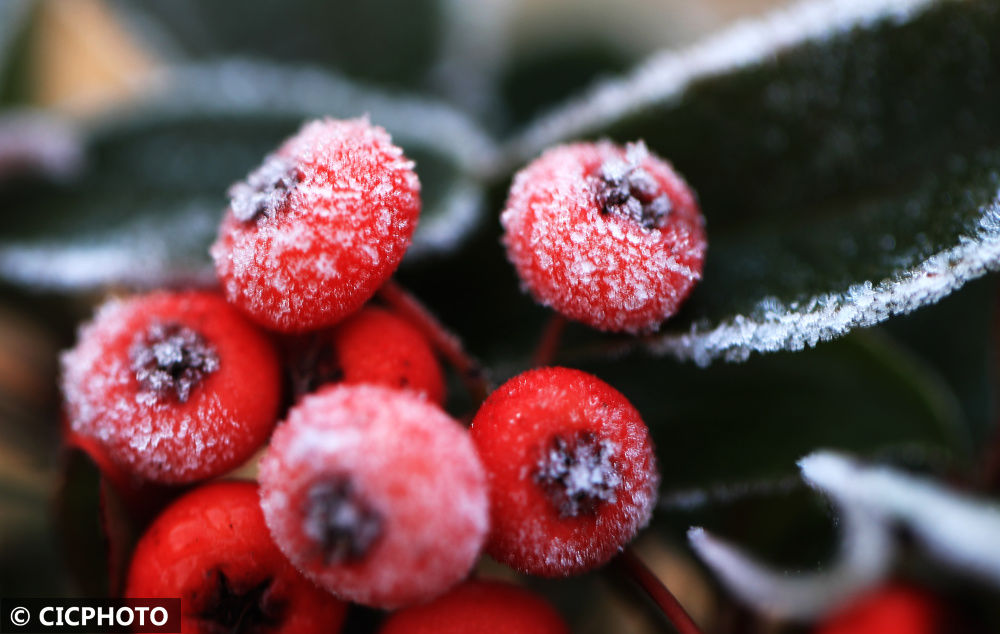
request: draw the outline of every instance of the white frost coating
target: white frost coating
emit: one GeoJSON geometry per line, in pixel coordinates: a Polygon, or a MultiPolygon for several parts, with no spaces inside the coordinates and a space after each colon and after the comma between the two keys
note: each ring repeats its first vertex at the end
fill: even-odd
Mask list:
{"type": "Polygon", "coordinates": [[[970,281],[1000,268],[1000,191],[994,201],[982,210],[978,228],[972,236],[960,238],[957,245],[932,255],[912,268],[902,270],[876,283],[866,282],[853,285],[845,291],[820,294],[803,303],[786,304],[774,298],[764,298],[751,313],[762,317],[734,316],[714,326],[693,325],[690,331],[682,334],[669,333],[647,340],[647,347],[653,354],[670,355],[705,366],[715,359],[722,358],[728,361],[745,361],[752,352],[772,352],[782,350],[800,350],[843,335],[856,328],[874,325],[895,315],[907,313],[940,300],[970,281]]]}
{"type": "Polygon", "coordinates": [[[177,246],[194,242],[207,244],[216,231],[217,219],[194,209],[146,216],[113,229],[86,234],[77,233],[63,240],[14,241],[8,242],[0,239],[0,277],[13,282],[41,289],[64,291],[98,287],[109,282],[135,287],[149,288],[180,283],[207,286],[215,283],[215,278],[208,261],[200,252],[190,255],[187,267],[178,262],[177,246]]]}
{"type": "Polygon", "coordinates": [[[894,555],[891,534],[881,517],[858,505],[835,498],[842,517],[842,544],[837,560],[826,571],[794,574],[771,569],[735,546],[710,534],[701,527],[691,528],[687,534],[692,547],[734,595],[755,609],[776,618],[810,621],[841,605],[857,594],[878,584],[888,572],[894,555]]]}
{"type": "Polygon", "coordinates": [[[830,452],[817,452],[803,459],[799,463],[803,476],[817,487],[838,497],[905,523],[934,556],[960,570],[970,572],[996,585],[1000,585],[1000,504],[957,493],[929,480],[912,476],[887,467],[865,466],[845,456],[830,452]]]}
{"type": "Polygon", "coordinates": [[[653,104],[665,103],[678,99],[692,82],[760,63],[787,48],[812,40],[834,36],[856,27],[865,27],[884,19],[902,20],[940,0],[807,0],[756,19],[743,21],[685,49],[658,53],[639,66],[628,77],[599,84],[579,98],[547,114],[528,127],[506,147],[497,172],[502,173],[531,158],[550,145],[590,133],[653,104]]]}

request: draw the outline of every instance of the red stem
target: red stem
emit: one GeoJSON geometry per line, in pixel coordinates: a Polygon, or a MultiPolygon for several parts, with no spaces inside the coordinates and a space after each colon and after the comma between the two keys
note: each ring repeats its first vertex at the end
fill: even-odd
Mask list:
{"type": "Polygon", "coordinates": [[[701,630],[670,591],[634,552],[631,547],[627,547],[617,558],[619,564],[633,581],[638,584],[657,605],[666,617],[680,634],[701,634],[701,630]]]}
{"type": "Polygon", "coordinates": [[[460,339],[450,331],[417,299],[393,280],[389,280],[380,289],[378,293],[382,300],[421,331],[438,353],[459,372],[470,393],[477,403],[483,402],[491,390],[484,370],[480,363],[467,353],[460,339]]]}
{"type": "Polygon", "coordinates": [[[553,313],[550,317],[544,329],[540,338],[533,357],[533,367],[541,367],[551,365],[555,359],[561,337],[566,325],[566,321],[564,317],[557,313],[553,313]]]}

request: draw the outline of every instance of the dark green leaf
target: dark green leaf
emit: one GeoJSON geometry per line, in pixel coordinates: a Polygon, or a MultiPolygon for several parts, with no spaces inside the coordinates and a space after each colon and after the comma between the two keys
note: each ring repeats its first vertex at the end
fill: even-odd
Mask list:
{"type": "Polygon", "coordinates": [[[652,60],[621,81],[609,83],[536,123],[508,145],[508,166],[524,162],[546,146],[565,139],[598,136],[627,140],[639,137],[673,162],[698,192],[708,221],[710,244],[704,280],[687,307],[652,344],[654,350],[705,363],[720,357],[742,361],[752,352],[799,349],[937,301],[966,282],[1000,266],[1000,108],[1000,5],[988,2],[913,1],[804,5],[722,34],[692,48],[652,60]]]}
{"type": "Polygon", "coordinates": [[[344,117],[369,114],[373,121],[386,127],[416,164],[423,186],[424,209],[410,258],[451,249],[479,222],[481,192],[469,174],[493,153],[490,140],[454,111],[433,102],[370,92],[340,78],[318,72],[239,63],[179,68],[164,80],[157,95],[145,108],[110,117],[90,130],[87,146],[88,165],[75,181],[52,187],[31,183],[1,192],[5,214],[4,236],[0,239],[0,276],[17,283],[71,290],[118,282],[141,286],[211,279],[207,251],[226,203],[225,190],[254,166],[307,118],[325,115],[344,117]]]}
{"type": "Polygon", "coordinates": [[[934,372],[886,338],[872,333],[857,333],[838,342],[797,354],[783,353],[751,359],[747,364],[714,366],[700,373],[670,362],[634,355],[619,361],[585,362],[576,365],[593,372],[622,391],[642,413],[656,440],[664,493],[682,506],[686,495],[691,504],[730,491],[735,493],[796,476],[796,460],[819,447],[842,449],[866,455],[886,455],[932,461],[949,460],[961,461],[968,457],[969,439],[955,397],[934,372]]]}
{"type": "Polygon", "coordinates": [[[560,42],[541,50],[534,50],[510,60],[503,70],[500,80],[501,97],[506,108],[504,115],[508,126],[522,125],[545,110],[564,101],[594,81],[624,72],[634,61],[627,53],[606,43],[584,40],[585,41],[560,42]]]}
{"type": "Polygon", "coordinates": [[[150,44],[176,56],[201,59],[223,56],[242,56],[291,63],[303,63],[337,69],[349,75],[368,80],[410,86],[419,85],[436,59],[444,36],[447,3],[436,0],[378,0],[363,2],[330,2],[326,0],[286,0],[279,2],[264,0],[172,0],[168,2],[145,0],[119,0],[116,8],[145,34],[150,44]]]}

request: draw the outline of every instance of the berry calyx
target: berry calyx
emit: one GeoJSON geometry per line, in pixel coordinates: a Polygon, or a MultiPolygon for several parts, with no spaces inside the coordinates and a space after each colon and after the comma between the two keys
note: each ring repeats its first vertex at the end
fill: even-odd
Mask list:
{"type": "Polygon", "coordinates": [[[617,489],[621,486],[621,476],[615,457],[615,446],[611,441],[598,438],[592,431],[582,431],[564,435],[558,434],[553,436],[548,447],[543,453],[532,476],[562,517],[572,517],[595,513],[603,502],[615,502],[617,489]]]}
{"type": "Polygon", "coordinates": [[[490,490],[491,532],[486,545],[490,555],[520,571],[551,578],[580,573],[607,562],[647,524],[655,504],[658,479],[652,442],[638,412],[620,392],[593,376],[577,370],[556,367],[531,370],[508,381],[489,396],[473,420],[471,434],[487,472],[490,490]]]}
{"type": "Polygon", "coordinates": [[[941,631],[942,621],[939,606],[931,595],[917,589],[902,585],[888,585],[862,596],[833,614],[815,629],[815,634],[935,634],[941,631]]]}
{"type": "Polygon", "coordinates": [[[367,119],[339,120],[325,119],[307,123],[245,179],[230,188],[230,204],[211,252],[228,300],[258,323],[282,332],[302,332],[332,325],[362,306],[395,270],[407,249],[420,212],[420,185],[412,164],[381,127],[371,125],[367,119]]]}
{"type": "Polygon", "coordinates": [[[295,570],[272,541],[260,509],[257,486],[248,482],[219,482],[200,487],[177,500],[158,517],[138,542],[130,565],[125,594],[129,597],[180,597],[182,601],[181,627],[184,632],[261,634],[266,633],[299,634],[339,632],[346,610],[345,604],[317,587],[295,570]]]}
{"type": "Polygon", "coordinates": [[[195,331],[178,323],[153,322],[144,334],[136,339],[130,350],[133,371],[142,389],[162,397],[173,394],[179,402],[186,403],[192,392],[207,376],[219,368],[219,359],[214,347],[195,331]]]}
{"type": "Polygon", "coordinates": [[[266,157],[263,163],[248,175],[247,180],[234,183],[227,192],[230,198],[230,208],[235,218],[243,222],[249,222],[263,215],[271,219],[282,211],[287,210],[292,192],[304,179],[304,175],[292,158],[272,154],[266,157]]]}
{"type": "Polygon", "coordinates": [[[616,214],[634,221],[646,229],[659,228],[666,226],[673,204],[668,194],[664,192],[653,176],[641,166],[648,154],[642,142],[626,146],[626,159],[612,158],[606,160],[602,163],[594,183],[594,189],[601,212],[605,214],[616,214]]]}
{"type": "Polygon", "coordinates": [[[304,505],[303,530],[305,535],[313,540],[319,547],[326,565],[362,560],[383,533],[383,518],[381,514],[369,506],[365,499],[355,492],[351,480],[343,477],[336,477],[316,482],[308,491],[304,505]]]}
{"type": "Polygon", "coordinates": [[[602,330],[635,333],[654,331],[662,321],[675,314],[701,276],[706,248],[704,221],[692,191],[667,162],[650,154],[641,142],[622,147],[606,141],[565,145],[550,149],[516,175],[501,220],[504,230],[503,242],[524,288],[538,301],[570,318],[602,330]]]}
{"type": "Polygon", "coordinates": [[[280,399],[280,372],[278,358],[271,342],[219,296],[203,292],[158,293],[104,303],[92,322],[81,328],[76,346],[62,356],[62,387],[69,426],[74,434],[91,440],[117,467],[141,479],[167,484],[187,483],[219,475],[241,464],[265,441],[275,421],[280,399]]]}
{"type": "Polygon", "coordinates": [[[533,593],[514,585],[497,581],[470,580],[458,586],[444,595],[428,603],[406,608],[391,615],[380,630],[380,634],[569,634],[568,625],[548,602],[533,593]]]}
{"type": "Polygon", "coordinates": [[[430,344],[420,331],[405,320],[385,309],[369,306],[359,311],[336,326],[331,333],[317,334],[293,360],[293,383],[298,394],[308,393],[327,383],[361,384],[366,383],[410,390],[440,405],[444,399],[444,381],[441,367],[430,344]]]}
{"type": "Polygon", "coordinates": [[[302,399],[275,432],[260,467],[261,497],[265,518],[277,544],[295,565],[318,584],[342,598],[376,607],[396,607],[433,598],[464,578],[479,555],[488,527],[488,505],[485,474],[467,431],[436,406],[410,392],[372,385],[333,385],[302,399]]]}

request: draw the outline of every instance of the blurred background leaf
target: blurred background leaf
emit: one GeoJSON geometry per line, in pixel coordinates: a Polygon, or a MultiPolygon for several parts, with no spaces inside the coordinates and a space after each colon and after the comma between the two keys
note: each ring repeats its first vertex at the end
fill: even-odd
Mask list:
{"type": "Polygon", "coordinates": [[[348,117],[364,113],[388,129],[420,168],[424,209],[410,259],[450,248],[479,223],[483,210],[480,189],[468,174],[493,152],[491,141],[457,111],[429,100],[383,94],[358,86],[339,76],[272,65],[228,62],[179,68],[158,79],[154,97],[143,105],[92,122],[87,128],[86,168],[72,180],[47,186],[30,180],[8,188],[5,199],[19,212],[7,220],[0,242],[0,277],[30,287],[79,292],[111,284],[145,287],[182,283],[211,283],[213,278],[207,252],[227,201],[224,192],[308,118],[326,115],[348,117]]]}
{"type": "Polygon", "coordinates": [[[30,69],[26,66],[27,52],[37,12],[37,2],[33,0],[11,0],[0,4],[0,106],[8,106],[26,101],[29,97],[28,90],[29,75],[30,69]]]}
{"type": "Polygon", "coordinates": [[[376,0],[365,2],[328,2],[324,0],[297,0],[293,2],[269,2],[237,0],[151,2],[139,0],[114,0],[114,7],[144,38],[169,59],[207,59],[232,56],[268,59],[281,62],[325,66],[353,77],[398,86],[417,87],[426,81],[429,67],[436,62],[445,34],[446,6],[442,0],[376,0]]]}

